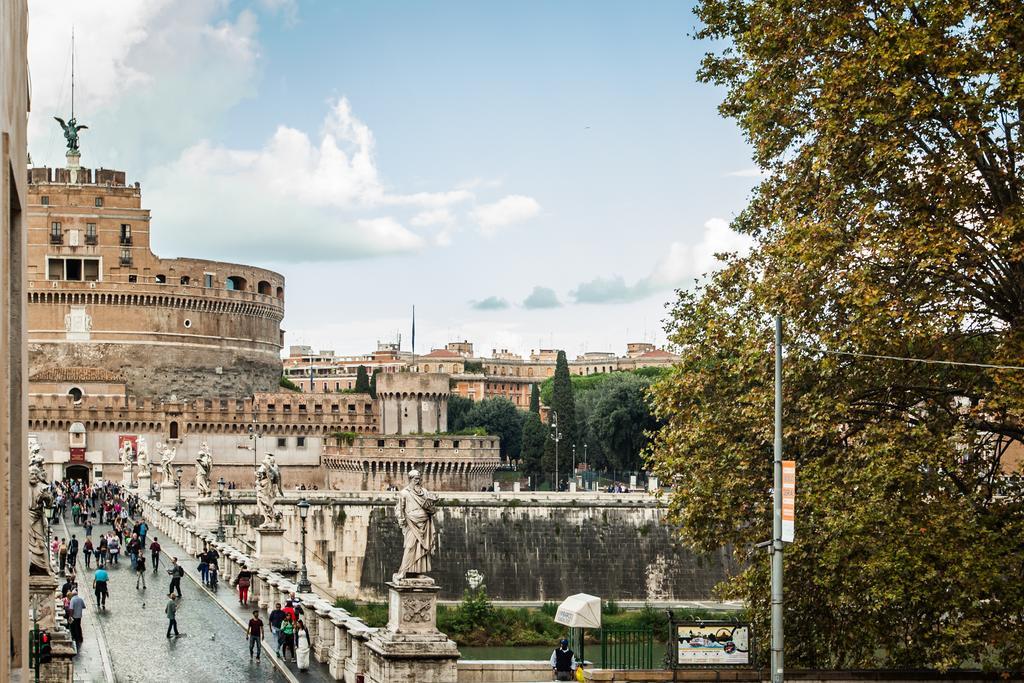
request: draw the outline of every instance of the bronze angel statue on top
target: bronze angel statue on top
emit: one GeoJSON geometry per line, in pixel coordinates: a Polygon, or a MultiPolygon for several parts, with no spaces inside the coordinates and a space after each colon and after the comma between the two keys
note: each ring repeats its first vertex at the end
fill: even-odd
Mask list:
{"type": "Polygon", "coordinates": [[[71,117],[67,123],[59,117],[53,117],[59,123],[63,130],[69,152],[79,152],[78,142],[79,136],[78,131],[89,128],[85,125],[78,125],[74,116],[71,117]]]}

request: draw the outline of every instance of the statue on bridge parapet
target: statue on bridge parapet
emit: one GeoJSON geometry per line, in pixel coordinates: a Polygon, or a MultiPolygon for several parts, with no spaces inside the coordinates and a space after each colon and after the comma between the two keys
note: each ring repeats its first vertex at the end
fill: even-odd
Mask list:
{"type": "Polygon", "coordinates": [[[212,458],[212,454],[206,441],[201,444],[196,460],[196,486],[200,496],[206,497],[211,495],[212,458]]]}
{"type": "Polygon", "coordinates": [[[393,578],[397,582],[409,579],[429,579],[425,574],[431,570],[431,555],[435,549],[437,538],[433,521],[437,505],[437,496],[423,488],[420,472],[412,469],[409,473],[409,484],[399,492],[395,512],[404,536],[404,550],[401,566],[393,578]]]}
{"type": "Polygon", "coordinates": [[[255,486],[257,511],[264,518],[259,528],[269,528],[278,526],[279,513],[277,513],[275,508],[277,488],[274,483],[270,472],[265,464],[261,464],[256,468],[255,486]]]}
{"type": "Polygon", "coordinates": [[[38,441],[29,439],[30,462],[28,476],[31,495],[29,507],[29,564],[30,576],[52,576],[52,569],[49,562],[47,544],[47,516],[53,504],[53,498],[38,441]]]}
{"type": "Polygon", "coordinates": [[[267,452],[262,465],[265,469],[270,480],[274,495],[283,497],[283,492],[282,479],[280,469],[275,460],[273,453],[267,452]]]}
{"type": "Polygon", "coordinates": [[[175,486],[174,477],[172,470],[172,464],[176,455],[176,447],[170,448],[165,444],[158,443],[156,449],[161,456],[160,465],[162,478],[161,482],[161,486],[165,488],[171,488],[175,486]]]}

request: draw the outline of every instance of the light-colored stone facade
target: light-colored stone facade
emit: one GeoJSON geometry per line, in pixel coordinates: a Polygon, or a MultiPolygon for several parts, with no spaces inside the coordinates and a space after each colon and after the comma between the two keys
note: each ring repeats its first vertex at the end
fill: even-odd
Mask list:
{"type": "Polygon", "coordinates": [[[29,108],[29,77],[27,59],[28,9],[26,0],[4,0],[0,5],[0,286],[0,388],[0,546],[4,549],[0,562],[0,578],[3,582],[0,592],[0,681],[27,680],[29,611],[28,584],[28,560],[26,556],[27,504],[25,372],[27,365],[25,342],[25,210],[29,200],[24,170],[27,165],[27,120],[29,108]]]}

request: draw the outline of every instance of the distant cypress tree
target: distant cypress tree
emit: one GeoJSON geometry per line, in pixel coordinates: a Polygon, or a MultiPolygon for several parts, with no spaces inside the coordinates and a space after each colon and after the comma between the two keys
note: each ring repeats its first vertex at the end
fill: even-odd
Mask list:
{"type": "Polygon", "coordinates": [[[534,383],[531,387],[531,395],[529,407],[529,411],[538,414],[540,413],[540,392],[538,384],[534,383]]]}
{"type": "MultiPolygon", "coordinates": [[[[556,414],[560,440],[558,446],[558,479],[566,479],[570,477],[572,444],[577,442],[576,410],[571,380],[565,351],[558,351],[552,389],[551,408],[549,415],[549,437],[545,445],[543,467],[545,478],[551,481],[555,473],[556,463],[554,432],[551,426],[556,414]]],[[[558,485],[555,481],[552,488],[558,485]]]]}
{"type": "Polygon", "coordinates": [[[376,399],[377,397],[376,384],[377,386],[377,377],[381,370],[379,369],[375,369],[370,378],[369,385],[369,391],[371,398],[376,399]]]}
{"type": "Polygon", "coordinates": [[[368,372],[366,366],[362,365],[359,365],[357,371],[357,376],[354,389],[357,393],[371,393],[371,384],[368,372]]]}

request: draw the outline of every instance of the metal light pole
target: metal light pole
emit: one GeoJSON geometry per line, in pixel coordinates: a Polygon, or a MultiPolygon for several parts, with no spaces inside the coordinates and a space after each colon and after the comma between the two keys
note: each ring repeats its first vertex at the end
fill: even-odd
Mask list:
{"type": "Polygon", "coordinates": [[[572,446],[572,478],[575,482],[576,476],[576,446],[575,442],[572,446]]]}
{"type": "Polygon", "coordinates": [[[218,527],[216,533],[217,540],[221,542],[225,542],[225,531],[223,523],[223,515],[222,513],[225,484],[223,477],[218,479],[218,527]]]}
{"type": "Polygon", "coordinates": [[[559,484],[559,480],[558,473],[559,469],[558,464],[559,452],[558,447],[561,435],[558,429],[558,423],[557,412],[553,411],[551,420],[552,432],[551,437],[554,441],[555,445],[555,470],[554,491],[558,492],[559,484]]]}
{"type": "Polygon", "coordinates": [[[300,578],[297,584],[297,592],[302,593],[309,593],[313,591],[308,577],[306,558],[306,519],[308,515],[310,506],[309,502],[303,497],[297,504],[301,521],[301,571],[300,578]]]}
{"type": "MultiPolygon", "coordinates": [[[[254,468],[257,467],[258,453],[258,441],[261,436],[260,430],[255,415],[249,428],[249,435],[253,442],[252,448],[254,456],[254,468]]],[[[255,404],[254,409],[255,411],[255,404]]]]}
{"type": "Polygon", "coordinates": [[[773,532],[771,550],[771,679],[773,683],[784,683],[784,672],[783,645],[784,640],[783,621],[783,552],[782,529],[782,322],[781,315],[775,317],[775,415],[774,438],[773,532]]]}
{"type": "Polygon", "coordinates": [[[176,512],[179,515],[183,515],[183,508],[181,496],[181,490],[182,468],[178,467],[176,471],[177,497],[176,512]]]}

